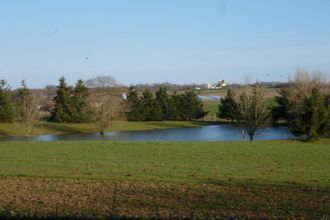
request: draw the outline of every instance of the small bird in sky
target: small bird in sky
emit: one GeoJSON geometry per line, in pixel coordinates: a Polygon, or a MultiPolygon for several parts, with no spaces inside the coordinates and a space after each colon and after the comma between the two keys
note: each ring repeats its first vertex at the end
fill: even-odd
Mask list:
{"type": "Polygon", "coordinates": [[[85,60],[88,60],[89,58],[90,57],[85,57],[85,60]]]}

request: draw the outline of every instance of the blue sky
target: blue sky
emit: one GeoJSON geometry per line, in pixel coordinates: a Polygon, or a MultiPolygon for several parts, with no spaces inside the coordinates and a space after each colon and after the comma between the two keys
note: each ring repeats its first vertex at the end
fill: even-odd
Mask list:
{"type": "Polygon", "coordinates": [[[267,81],[278,80],[283,81],[299,67],[309,71],[320,70],[327,74],[329,79],[330,67],[330,0],[324,0],[116,0],[56,0],[51,1],[39,0],[11,0],[0,2],[0,78],[5,78],[12,87],[17,87],[22,79],[26,80],[30,87],[41,88],[48,84],[57,84],[57,79],[64,75],[71,84],[79,78],[86,79],[100,75],[110,75],[125,84],[162,82],[185,83],[205,83],[224,79],[229,82],[242,82],[246,79],[267,81]]]}

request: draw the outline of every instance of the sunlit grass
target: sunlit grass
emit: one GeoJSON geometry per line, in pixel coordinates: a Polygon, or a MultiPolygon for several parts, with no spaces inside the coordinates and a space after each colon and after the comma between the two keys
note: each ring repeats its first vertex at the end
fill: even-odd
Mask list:
{"type": "Polygon", "coordinates": [[[208,183],[219,182],[278,184],[295,184],[330,187],[330,155],[329,140],[318,143],[305,143],[293,141],[259,141],[252,143],[242,142],[180,143],[151,143],[137,142],[129,143],[125,142],[95,141],[50,142],[46,143],[30,142],[0,142],[0,175],[19,176],[36,176],[70,178],[95,178],[119,180],[160,181],[208,183]]]}

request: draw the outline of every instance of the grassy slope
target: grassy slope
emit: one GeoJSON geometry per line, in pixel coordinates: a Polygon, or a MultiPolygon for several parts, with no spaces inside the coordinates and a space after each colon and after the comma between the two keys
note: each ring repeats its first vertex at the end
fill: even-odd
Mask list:
{"type": "MultiPolygon", "coordinates": [[[[108,131],[120,131],[143,130],[162,129],[182,127],[188,127],[199,126],[209,124],[208,122],[179,121],[172,121],[150,122],[139,122],[117,121],[113,121],[108,131]]],[[[44,134],[53,134],[76,133],[92,133],[97,131],[95,124],[73,124],[61,123],[39,122],[35,127],[33,131],[33,135],[44,134]]],[[[0,123],[0,135],[11,136],[22,136],[25,134],[24,129],[20,125],[16,123],[12,124],[4,123],[0,123]]]]}
{"type": "Polygon", "coordinates": [[[313,144],[290,141],[269,141],[250,143],[233,142],[193,143],[135,143],[95,141],[79,142],[52,142],[48,143],[28,142],[0,142],[0,175],[15,175],[52,177],[95,178],[118,180],[159,181],[207,183],[218,182],[235,182],[277,184],[299,184],[309,186],[330,187],[330,153],[329,142],[313,144]]]}

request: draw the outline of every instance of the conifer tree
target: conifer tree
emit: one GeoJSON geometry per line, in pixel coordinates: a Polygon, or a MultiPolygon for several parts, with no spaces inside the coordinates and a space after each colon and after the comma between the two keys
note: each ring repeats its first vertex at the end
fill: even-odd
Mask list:
{"type": "Polygon", "coordinates": [[[131,86],[129,89],[127,99],[129,106],[130,110],[127,114],[127,119],[131,121],[140,121],[144,120],[143,115],[143,107],[141,103],[141,101],[135,88],[131,86]]]}
{"type": "Polygon", "coordinates": [[[143,93],[141,99],[141,104],[143,107],[143,120],[148,121],[157,121],[162,120],[162,114],[159,104],[158,106],[153,95],[147,88],[143,93]]]}
{"type": "Polygon", "coordinates": [[[325,98],[321,91],[319,87],[314,87],[316,88],[313,88],[311,96],[306,100],[303,117],[302,118],[303,124],[304,126],[299,127],[301,128],[300,132],[303,133],[307,134],[307,139],[310,140],[318,139],[321,135],[325,133],[327,128],[327,124],[329,120],[330,114],[329,116],[329,111],[325,103],[325,98]]]}
{"type": "Polygon", "coordinates": [[[161,111],[161,116],[163,120],[174,120],[176,116],[175,115],[175,107],[173,102],[167,93],[166,89],[165,89],[161,87],[156,93],[155,97],[157,105],[158,105],[161,111]]]}
{"type": "Polygon", "coordinates": [[[181,120],[191,120],[198,119],[204,117],[207,113],[207,112],[203,110],[203,104],[198,98],[196,94],[192,91],[188,91],[183,94],[179,95],[179,97],[176,101],[177,106],[176,107],[178,111],[178,119],[181,120]]]}
{"type": "Polygon", "coordinates": [[[236,94],[232,89],[228,89],[226,96],[220,100],[219,111],[218,117],[221,118],[229,120],[232,122],[235,120],[237,113],[238,106],[237,103],[237,98],[238,98],[236,94]]]}
{"type": "Polygon", "coordinates": [[[78,123],[90,122],[92,117],[92,111],[88,101],[89,93],[89,91],[82,80],[78,80],[73,90],[73,94],[72,98],[73,98],[72,102],[74,111],[72,117],[72,121],[78,123]]]}
{"type": "Polygon", "coordinates": [[[293,134],[304,137],[305,136],[307,140],[317,139],[324,134],[329,133],[330,127],[330,120],[329,105],[326,100],[324,86],[324,81],[317,75],[312,75],[303,71],[297,71],[295,78],[287,87],[281,88],[280,95],[276,99],[276,104],[272,109],[274,121],[280,119],[284,120],[287,123],[290,130],[293,134]]]}
{"type": "Polygon", "coordinates": [[[177,94],[175,93],[168,97],[166,90],[161,88],[157,91],[155,96],[147,88],[143,93],[141,97],[139,97],[136,91],[132,88],[130,88],[128,94],[128,101],[130,104],[130,110],[127,115],[129,120],[136,121],[148,121],[171,120],[193,120],[198,119],[203,117],[208,113],[203,110],[203,106],[202,101],[198,100],[197,96],[194,92],[190,91],[183,94],[177,94]]]}
{"type": "Polygon", "coordinates": [[[56,122],[73,122],[72,117],[73,119],[74,107],[72,99],[72,88],[68,86],[66,82],[64,77],[61,77],[59,81],[60,83],[58,87],[57,94],[55,98],[54,97],[55,106],[52,112],[51,111],[51,116],[50,120],[56,122]]]}
{"type": "Polygon", "coordinates": [[[5,80],[1,80],[0,83],[0,122],[6,122],[10,123],[13,122],[15,115],[15,113],[11,96],[10,89],[7,84],[5,80]]]}

